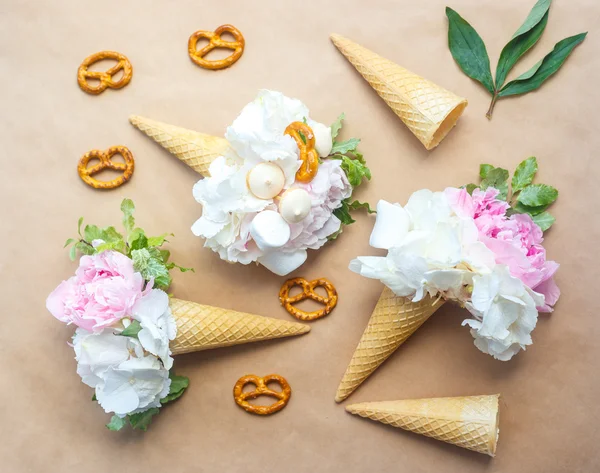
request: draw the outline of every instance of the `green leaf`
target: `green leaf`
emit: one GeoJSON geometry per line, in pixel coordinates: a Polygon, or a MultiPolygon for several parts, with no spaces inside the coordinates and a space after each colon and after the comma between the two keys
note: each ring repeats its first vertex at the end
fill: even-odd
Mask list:
{"type": "Polygon", "coordinates": [[[178,376],[170,373],[169,376],[171,380],[171,384],[170,389],[168,395],[160,400],[161,404],[165,404],[169,402],[173,401],[177,399],[182,395],[189,385],[189,378],[182,376],[178,376]]]}
{"type": "Polygon", "coordinates": [[[496,71],[496,89],[502,87],[508,74],[517,62],[529,49],[535,45],[541,36],[547,24],[549,11],[551,0],[539,0],[532,9],[525,21],[502,50],[496,71]]]}
{"type": "Polygon", "coordinates": [[[135,206],[132,200],[127,198],[122,201],[120,208],[123,213],[123,218],[122,222],[125,229],[127,233],[131,232],[134,228],[135,224],[135,220],[133,214],[135,210],[135,206]]]}
{"type": "Polygon", "coordinates": [[[69,252],[69,257],[71,261],[75,261],[76,257],[76,253],[77,249],[76,246],[72,246],[69,252]]]}
{"type": "Polygon", "coordinates": [[[99,226],[93,225],[86,225],[84,229],[84,239],[90,243],[94,240],[99,239],[103,239],[103,230],[98,227],[99,226]]]}
{"type": "Polygon", "coordinates": [[[523,161],[518,165],[514,174],[512,180],[511,184],[513,193],[521,190],[525,187],[531,184],[538,169],[538,165],[537,161],[535,157],[530,157],[523,161]]]}
{"type": "Polygon", "coordinates": [[[85,255],[91,255],[96,253],[96,250],[89,244],[83,241],[78,241],[80,242],[76,243],[75,248],[81,253],[85,255]]]}
{"type": "Polygon", "coordinates": [[[332,141],[334,142],[338,135],[342,127],[342,123],[345,118],[345,113],[341,113],[336,120],[331,126],[332,141]]]}
{"type": "Polygon", "coordinates": [[[548,230],[554,223],[556,219],[551,214],[547,212],[543,212],[533,217],[533,221],[540,227],[542,231],[548,230]]]}
{"type": "Polygon", "coordinates": [[[137,338],[138,334],[142,329],[140,322],[136,320],[132,320],[130,324],[119,334],[122,336],[126,336],[130,337],[137,338]]]}
{"type": "Polygon", "coordinates": [[[557,72],[575,47],[585,39],[587,32],[564,39],[556,44],[553,50],[543,58],[543,60],[535,65],[528,71],[504,86],[498,95],[503,97],[528,93],[538,88],[552,75],[557,72]]]}
{"type": "Polygon", "coordinates": [[[298,133],[301,139],[306,146],[307,141],[306,137],[302,132],[298,130],[298,133]]]}
{"type": "Polygon", "coordinates": [[[357,200],[354,200],[354,201],[348,204],[349,210],[353,210],[364,209],[370,214],[376,213],[376,211],[371,209],[370,204],[367,202],[361,202],[357,200]]]}
{"type": "Polygon", "coordinates": [[[193,268],[189,268],[180,266],[175,263],[171,262],[171,263],[166,264],[166,268],[169,270],[176,268],[178,269],[183,273],[191,271],[191,272],[195,272],[195,269],[193,268]]]}
{"type": "Polygon", "coordinates": [[[471,196],[473,192],[477,187],[478,189],[479,185],[471,183],[464,186],[464,187],[471,196]]]}
{"type": "Polygon", "coordinates": [[[135,250],[145,248],[149,246],[149,241],[147,237],[146,237],[144,233],[138,233],[136,238],[132,241],[130,245],[132,250],[135,250]]]}
{"type": "Polygon", "coordinates": [[[71,238],[70,238],[68,239],[67,239],[63,247],[64,248],[65,248],[69,245],[75,242],[75,239],[71,238]]]}
{"type": "Polygon", "coordinates": [[[448,37],[448,44],[452,55],[459,66],[466,75],[479,82],[491,93],[494,94],[494,83],[491,73],[489,57],[484,42],[474,28],[455,11],[446,6],[446,13],[449,22],[448,37]]]}
{"type": "Polygon", "coordinates": [[[83,216],[82,218],[81,216],[78,221],[78,233],[80,237],[82,236],[81,233],[81,226],[84,220],[83,216]]]}
{"type": "Polygon", "coordinates": [[[167,289],[171,282],[171,278],[164,262],[163,263],[162,255],[157,248],[142,248],[144,249],[132,250],[131,252],[131,256],[134,266],[134,270],[141,273],[142,277],[146,280],[154,279],[155,287],[162,289],[167,289]]]}
{"type": "Polygon", "coordinates": [[[525,205],[534,207],[551,205],[557,198],[558,194],[558,190],[551,186],[543,184],[533,184],[523,189],[520,193],[517,198],[518,201],[525,205]]]}
{"type": "Polygon", "coordinates": [[[516,202],[514,209],[516,213],[526,213],[533,217],[534,216],[539,214],[543,212],[547,209],[549,205],[535,206],[529,206],[525,205],[520,202],[516,202]]]}
{"type": "Polygon", "coordinates": [[[332,148],[331,154],[338,154],[336,153],[343,154],[349,152],[355,151],[359,143],[360,143],[360,139],[354,138],[345,141],[339,142],[334,142],[332,148]]]}
{"type": "Polygon", "coordinates": [[[152,408],[143,412],[135,414],[128,415],[127,418],[134,429],[138,429],[144,431],[146,431],[154,416],[159,413],[159,408],[152,408]]]}
{"type": "Polygon", "coordinates": [[[479,176],[480,174],[481,179],[485,179],[489,171],[491,171],[495,167],[489,164],[481,164],[480,167],[479,176]]]}
{"type": "Polygon", "coordinates": [[[162,250],[159,250],[161,257],[164,263],[167,264],[168,261],[170,257],[170,251],[165,249],[160,249],[162,250]]]}
{"type": "Polygon", "coordinates": [[[91,400],[93,401],[97,401],[97,398],[95,393],[94,393],[91,400]]]}
{"type": "Polygon", "coordinates": [[[341,206],[333,211],[333,214],[341,221],[343,225],[349,225],[355,222],[350,213],[349,205],[346,199],[341,204],[341,206]]]}
{"type": "Polygon", "coordinates": [[[367,166],[357,159],[351,159],[350,157],[343,155],[336,155],[331,158],[337,159],[341,159],[342,161],[341,167],[344,171],[350,183],[354,187],[358,186],[362,183],[363,177],[370,181],[371,177],[371,171],[367,166]]]}
{"type": "Polygon", "coordinates": [[[121,418],[116,415],[113,415],[110,421],[106,426],[109,430],[114,431],[118,431],[122,429],[126,424],[127,421],[126,418],[121,418]]]}
{"type": "Polygon", "coordinates": [[[148,240],[148,245],[146,246],[157,247],[162,246],[166,240],[166,237],[171,236],[175,236],[172,234],[165,233],[165,234],[159,236],[153,237],[149,237],[148,240]]]}
{"type": "Polygon", "coordinates": [[[502,168],[493,168],[487,173],[485,178],[481,182],[480,187],[483,191],[489,187],[496,188],[499,192],[498,198],[506,200],[508,192],[508,180],[509,174],[507,170],[502,168]]]}

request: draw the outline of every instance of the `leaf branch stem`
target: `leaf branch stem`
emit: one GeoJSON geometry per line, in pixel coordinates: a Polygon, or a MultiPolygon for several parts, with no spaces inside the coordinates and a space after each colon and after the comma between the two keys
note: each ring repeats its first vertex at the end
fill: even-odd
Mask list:
{"type": "Polygon", "coordinates": [[[496,102],[498,98],[498,94],[496,91],[493,95],[492,100],[490,104],[490,106],[486,114],[486,117],[490,120],[491,120],[493,112],[496,102]]]}

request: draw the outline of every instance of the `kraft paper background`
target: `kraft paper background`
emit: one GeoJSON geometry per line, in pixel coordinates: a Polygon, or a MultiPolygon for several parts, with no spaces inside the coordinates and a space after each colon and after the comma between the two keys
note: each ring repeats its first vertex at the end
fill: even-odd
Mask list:
{"type": "Polygon", "coordinates": [[[4,0],[0,6],[0,106],[2,110],[0,174],[2,308],[0,336],[0,469],[6,473],[144,471],[195,472],[365,472],[599,472],[600,411],[598,282],[599,200],[598,76],[600,71],[598,32],[600,6],[596,0],[555,0],[544,37],[512,75],[520,74],[565,37],[590,29],[589,38],[575,50],[563,69],[534,94],[499,101],[492,122],[485,119],[489,94],[459,71],[447,48],[446,2],[474,24],[486,42],[494,69],[501,49],[524,19],[535,0],[330,1],[154,1],[106,0],[101,2],[4,0]],[[172,291],[177,297],[291,321],[276,297],[283,280],[260,267],[225,264],[189,231],[201,212],[190,191],[198,176],[127,123],[132,113],[219,136],[262,87],[277,90],[306,102],[314,119],[330,124],[342,110],[347,116],[342,138],[358,136],[374,177],[356,196],[375,204],[379,198],[404,203],[412,192],[425,187],[436,190],[476,181],[482,161],[512,169],[523,159],[535,154],[540,164],[538,180],[558,187],[561,195],[552,210],[558,221],[545,237],[548,256],[562,264],[556,279],[563,294],[553,314],[540,316],[532,347],[505,364],[477,351],[467,328],[459,326],[468,313],[447,305],[427,323],[346,402],[501,393],[500,440],[495,459],[347,414],[332,398],[382,288],[346,269],[352,257],[377,253],[367,245],[374,218],[361,214],[336,242],[310,255],[308,263],[293,275],[330,278],[338,288],[341,302],[330,316],[312,324],[312,332],[301,337],[182,356],[175,361],[176,372],[189,376],[192,384],[180,401],[166,407],[146,432],[110,432],[103,426],[110,418],[91,399],[92,391],[80,381],[68,342],[74,330],[52,318],[45,308],[45,297],[77,268],[61,245],[76,234],[77,218],[101,225],[120,224],[119,202],[126,196],[135,200],[137,222],[151,234],[176,233],[169,247],[176,262],[197,269],[195,273],[175,274],[172,291]],[[457,126],[434,152],[427,152],[327,39],[333,31],[341,34],[469,99],[469,106],[457,126]],[[197,29],[213,29],[226,22],[236,25],[246,37],[246,53],[232,68],[218,72],[202,70],[187,58],[187,37],[197,29]],[[137,163],[131,182],[106,193],[86,186],[76,174],[77,159],[91,148],[103,149],[119,144],[130,147],[137,163]],[[249,415],[233,404],[232,387],[239,377],[248,373],[284,375],[292,386],[293,397],[284,411],[267,418],[249,415]],[[76,83],[76,69],[87,55],[107,48],[127,55],[134,66],[133,81],[124,89],[90,97],[76,83]]]}

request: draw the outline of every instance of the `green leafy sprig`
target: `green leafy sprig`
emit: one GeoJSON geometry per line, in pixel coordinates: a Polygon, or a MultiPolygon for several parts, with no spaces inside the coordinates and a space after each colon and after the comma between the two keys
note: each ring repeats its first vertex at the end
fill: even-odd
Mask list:
{"type": "Polygon", "coordinates": [[[523,23],[502,50],[496,69],[495,82],[492,76],[487,49],[482,39],[473,27],[453,9],[446,7],[446,13],[449,23],[448,42],[451,53],[457,63],[466,75],[479,82],[493,95],[487,115],[490,120],[496,103],[499,98],[527,93],[537,89],[552,75],[557,72],[575,47],[585,39],[587,32],[568,37],[557,43],[551,52],[520,76],[505,84],[508,74],[523,55],[538,42],[547,24],[551,0],[538,0],[523,23]]]}
{"type": "MultiPolygon", "coordinates": [[[[342,127],[342,123],[346,115],[342,113],[331,126],[332,137],[333,143],[331,152],[328,158],[342,160],[341,167],[344,171],[353,189],[361,185],[364,179],[371,180],[371,173],[362,154],[357,149],[361,139],[353,138],[343,141],[336,141],[342,127]]],[[[340,219],[343,225],[348,225],[355,222],[351,215],[351,211],[360,209],[364,209],[369,213],[374,213],[369,204],[354,200],[353,201],[351,196],[342,201],[341,206],[333,211],[334,215],[340,219]]],[[[341,229],[329,237],[329,239],[335,239],[341,233],[341,229]]]]}
{"type": "Polygon", "coordinates": [[[153,237],[147,236],[143,229],[135,226],[134,212],[135,208],[133,201],[129,199],[124,199],[121,204],[123,215],[122,223],[125,230],[125,234],[120,233],[112,226],[101,228],[95,225],[86,225],[82,232],[83,216],[78,220],[78,239],[69,238],[63,247],[71,246],[69,253],[71,260],[75,260],[78,252],[84,255],[93,255],[108,250],[118,251],[132,259],[135,271],[139,272],[146,281],[154,278],[154,286],[165,291],[170,286],[172,279],[169,272],[172,268],[177,268],[183,272],[194,270],[190,268],[186,268],[169,261],[170,251],[161,248],[171,234],[165,234],[153,237]],[[93,241],[103,240],[99,245],[94,246],[93,241]]]}
{"type": "Polygon", "coordinates": [[[532,184],[538,169],[537,158],[530,157],[518,164],[511,181],[511,194],[509,198],[508,170],[487,164],[481,164],[479,173],[481,180],[480,184],[469,184],[465,186],[470,195],[476,187],[484,190],[490,187],[496,188],[499,192],[498,198],[509,202],[511,206],[507,214],[529,214],[534,222],[544,231],[548,230],[555,222],[555,218],[545,210],[558,198],[558,190],[551,186],[544,184],[532,184]]]}
{"type": "MultiPolygon", "coordinates": [[[[114,414],[110,421],[106,426],[110,431],[119,431],[128,424],[134,429],[146,431],[154,416],[160,412],[160,409],[155,407],[140,413],[130,414],[122,418],[114,414]]],[[[162,405],[175,400],[182,396],[182,395],[189,385],[189,378],[175,375],[171,370],[169,377],[171,381],[169,392],[165,397],[160,400],[162,405]]],[[[96,400],[94,395],[92,400],[96,400]]]]}

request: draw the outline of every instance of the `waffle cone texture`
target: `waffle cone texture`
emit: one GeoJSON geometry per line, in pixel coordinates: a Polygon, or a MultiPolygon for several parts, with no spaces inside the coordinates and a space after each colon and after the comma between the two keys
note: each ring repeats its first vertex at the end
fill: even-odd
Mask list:
{"type": "Polygon", "coordinates": [[[360,403],[347,406],[346,410],[351,413],[396,427],[439,440],[461,447],[491,456],[495,455],[499,432],[498,425],[499,394],[492,395],[461,397],[437,398],[360,403]]]}
{"type": "Polygon", "coordinates": [[[171,349],[174,355],[271,339],[295,336],[307,333],[311,330],[308,325],[276,319],[204,305],[178,299],[171,298],[170,306],[177,325],[177,336],[171,343],[171,349]]]}
{"type": "Polygon", "coordinates": [[[340,402],[345,399],[362,383],[445,302],[441,299],[433,299],[428,296],[421,301],[415,303],[407,298],[397,296],[386,286],[380,297],[338,388],[335,398],[336,402],[340,402]]]}
{"type": "Polygon", "coordinates": [[[467,100],[458,96],[435,84],[411,72],[365,48],[337,34],[332,34],[331,39],[334,44],[370,85],[428,150],[435,148],[445,137],[454,126],[466,107],[467,100]]]}
{"type": "Polygon", "coordinates": [[[220,156],[226,156],[231,153],[229,144],[225,139],[174,126],[139,116],[132,115],[129,119],[133,125],[179,159],[204,177],[209,177],[209,167],[213,160],[220,156]]]}

